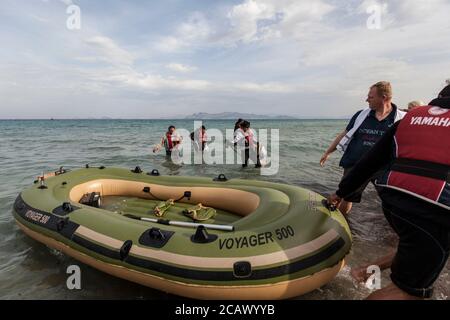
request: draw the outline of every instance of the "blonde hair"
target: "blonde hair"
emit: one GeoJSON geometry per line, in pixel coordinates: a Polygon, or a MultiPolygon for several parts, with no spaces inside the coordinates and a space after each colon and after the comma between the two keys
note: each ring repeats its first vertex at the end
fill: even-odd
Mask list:
{"type": "Polygon", "coordinates": [[[425,105],[422,101],[418,100],[410,102],[408,104],[408,110],[411,109],[415,108],[416,107],[424,106],[425,105]]]}
{"type": "Polygon", "coordinates": [[[376,88],[379,96],[384,96],[389,99],[392,99],[393,96],[391,83],[386,81],[380,81],[373,85],[371,88],[376,88]]]}

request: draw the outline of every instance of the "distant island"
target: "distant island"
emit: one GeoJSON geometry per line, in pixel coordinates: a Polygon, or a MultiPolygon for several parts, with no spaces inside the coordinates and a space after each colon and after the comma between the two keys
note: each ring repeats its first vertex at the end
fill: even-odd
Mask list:
{"type": "Polygon", "coordinates": [[[16,120],[16,121],[39,120],[59,121],[72,120],[93,120],[97,121],[101,120],[105,121],[124,120],[236,120],[240,118],[247,120],[347,120],[351,118],[351,116],[331,116],[327,117],[319,116],[310,116],[308,117],[280,115],[264,115],[249,113],[230,112],[216,113],[211,113],[199,112],[187,116],[183,115],[165,117],[145,118],[147,117],[137,118],[132,118],[112,117],[106,116],[82,118],[77,117],[71,118],[70,117],[64,118],[56,118],[52,117],[46,118],[31,118],[27,119],[15,118],[0,118],[0,121],[16,120]]]}
{"type": "Polygon", "coordinates": [[[240,118],[248,120],[251,119],[255,120],[272,119],[280,120],[299,119],[291,116],[281,115],[262,115],[247,113],[230,112],[216,113],[214,114],[201,112],[200,113],[196,113],[187,116],[183,119],[207,120],[235,120],[240,118]]]}

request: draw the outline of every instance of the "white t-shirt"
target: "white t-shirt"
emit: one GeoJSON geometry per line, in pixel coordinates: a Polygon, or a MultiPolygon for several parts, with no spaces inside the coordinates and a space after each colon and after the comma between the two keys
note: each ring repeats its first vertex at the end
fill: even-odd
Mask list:
{"type": "Polygon", "coordinates": [[[244,139],[249,136],[251,136],[252,142],[256,144],[257,142],[256,135],[253,129],[249,128],[247,132],[245,132],[241,129],[239,127],[234,133],[234,138],[233,143],[237,143],[243,139],[244,139]]]}

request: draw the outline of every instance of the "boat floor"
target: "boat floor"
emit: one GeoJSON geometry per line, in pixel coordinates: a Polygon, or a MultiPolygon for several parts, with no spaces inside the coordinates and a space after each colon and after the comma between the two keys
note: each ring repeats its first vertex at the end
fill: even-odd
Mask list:
{"type": "MultiPolygon", "coordinates": [[[[101,208],[118,214],[132,214],[140,217],[157,218],[153,213],[153,209],[162,201],[129,197],[113,196],[104,196],[102,200],[101,208]]],[[[189,204],[177,202],[167,210],[161,218],[165,219],[190,222],[194,221],[182,213],[183,210],[194,206],[193,204],[189,204]]],[[[202,222],[207,223],[226,224],[230,224],[242,218],[242,216],[218,209],[216,209],[217,214],[212,218],[202,222]]]]}

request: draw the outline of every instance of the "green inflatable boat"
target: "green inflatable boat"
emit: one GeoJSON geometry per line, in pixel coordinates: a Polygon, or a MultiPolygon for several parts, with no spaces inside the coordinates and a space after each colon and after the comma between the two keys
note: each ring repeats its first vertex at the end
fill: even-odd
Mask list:
{"type": "Polygon", "coordinates": [[[14,205],[14,216],[18,225],[27,235],[84,263],[114,276],[177,295],[199,299],[283,299],[298,296],[320,287],[333,279],[344,264],[344,259],[351,247],[351,235],[344,217],[337,211],[329,211],[323,204],[323,197],[313,192],[294,186],[269,182],[234,179],[228,180],[223,174],[216,178],[161,176],[156,169],[147,174],[138,168],[132,170],[126,169],[85,166],[86,168],[70,171],[61,170],[39,178],[34,184],[19,195],[14,205]]]}

